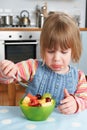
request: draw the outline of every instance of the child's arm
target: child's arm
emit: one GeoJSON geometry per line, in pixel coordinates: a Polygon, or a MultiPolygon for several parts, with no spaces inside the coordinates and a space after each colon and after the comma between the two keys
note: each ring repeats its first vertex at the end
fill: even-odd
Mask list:
{"type": "Polygon", "coordinates": [[[17,63],[18,71],[18,73],[17,78],[21,78],[20,77],[25,80],[32,80],[32,79],[34,76],[36,72],[36,70],[38,66],[38,61],[33,59],[31,59],[17,63]]]}
{"type": "Polygon", "coordinates": [[[85,76],[85,74],[81,71],[79,71],[79,79],[78,83],[77,90],[74,96],[76,101],[77,101],[78,105],[77,113],[78,112],[79,112],[85,109],[87,109],[87,82],[85,76]]]}
{"type": "Polygon", "coordinates": [[[36,60],[31,59],[29,60],[23,61],[16,64],[15,65],[12,61],[6,60],[4,60],[0,62],[0,71],[1,69],[0,74],[0,82],[2,83],[6,83],[7,84],[13,82],[14,80],[13,76],[15,75],[15,77],[19,80],[21,80],[21,78],[27,80],[32,79],[35,73],[38,63],[36,60]]]}
{"type": "Polygon", "coordinates": [[[64,99],[60,101],[60,105],[58,107],[59,111],[64,114],[71,114],[82,111],[82,110],[87,109],[87,84],[85,76],[83,72],[79,71],[79,79],[78,83],[77,90],[73,95],[68,93],[68,92],[65,88],[64,90],[64,94],[65,98],[64,99]]]}

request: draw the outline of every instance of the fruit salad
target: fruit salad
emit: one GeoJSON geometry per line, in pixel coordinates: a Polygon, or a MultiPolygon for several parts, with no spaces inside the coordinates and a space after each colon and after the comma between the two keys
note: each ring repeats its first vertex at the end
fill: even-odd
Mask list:
{"type": "Polygon", "coordinates": [[[23,98],[22,103],[23,106],[29,106],[36,107],[45,106],[43,107],[48,106],[49,106],[53,104],[54,100],[51,95],[50,93],[46,93],[42,96],[39,94],[35,95],[35,96],[29,93],[30,94],[28,94],[23,98]]]}

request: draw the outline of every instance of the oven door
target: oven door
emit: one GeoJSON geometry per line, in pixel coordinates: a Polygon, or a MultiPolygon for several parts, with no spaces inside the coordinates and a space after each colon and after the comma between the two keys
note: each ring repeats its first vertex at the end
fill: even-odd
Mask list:
{"type": "Polygon", "coordinates": [[[15,63],[25,60],[30,58],[34,58],[35,60],[36,56],[36,50],[37,46],[36,48],[37,44],[37,41],[31,41],[33,42],[27,41],[5,41],[5,45],[4,43],[5,47],[5,59],[7,59],[13,61],[15,63]]]}

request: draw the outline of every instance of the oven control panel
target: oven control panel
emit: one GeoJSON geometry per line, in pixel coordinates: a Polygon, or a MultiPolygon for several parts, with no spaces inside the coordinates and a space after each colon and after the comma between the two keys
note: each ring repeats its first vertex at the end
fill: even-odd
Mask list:
{"type": "Polygon", "coordinates": [[[16,40],[36,40],[36,41],[40,39],[40,33],[42,32],[38,31],[0,31],[0,40],[5,40],[3,41],[8,40],[13,40],[11,41],[16,40]]]}

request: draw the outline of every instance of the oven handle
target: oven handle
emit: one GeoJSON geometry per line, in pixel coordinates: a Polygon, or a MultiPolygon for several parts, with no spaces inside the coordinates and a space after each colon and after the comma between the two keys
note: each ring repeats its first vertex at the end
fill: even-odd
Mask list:
{"type": "Polygon", "coordinates": [[[8,45],[13,45],[26,44],[38,44],[38,42],[36,41],[34,42],[6,42],[3,44],[8,45]]]}

